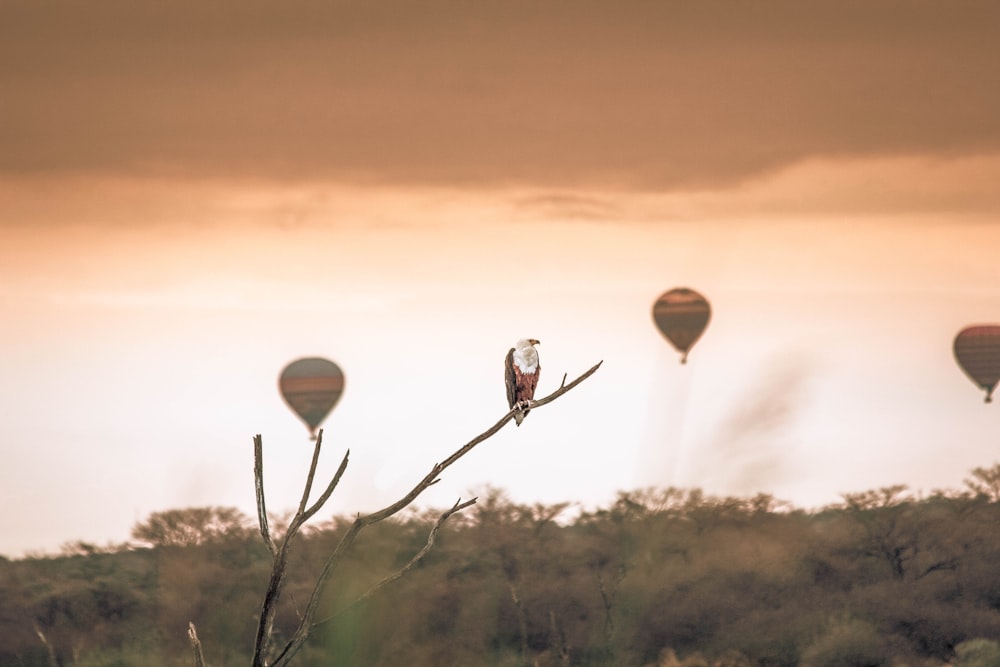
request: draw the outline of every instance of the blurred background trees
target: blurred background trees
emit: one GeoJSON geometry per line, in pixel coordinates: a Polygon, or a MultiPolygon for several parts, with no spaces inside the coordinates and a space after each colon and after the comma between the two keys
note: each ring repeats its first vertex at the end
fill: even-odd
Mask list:
{"type": "MultiPolygon", "coordinates": [[[[323,623],[300,656],[301,663],[337,666],[439,664],[506,666],[664,665],[734,667],[752,665],[997,665],[1000,645],[1000,495],[995,492],[1000,466],[973,471],[965,489],[918,496],[899,486],[848,495],[841,504],[806,513],[764,496],[717,499],[697,490],[645,489],[620,493],[611,505],[586,512],[567,504],[522,506],[497,489],[483,489],[478,505],[442,526],[437,545],[405,578],[323,623]]],[[[67,544],[61,555],[0,561],[0,666],[139,665],[166,666],[189,664],[185,627],[195,621],[210,666],[246,665],[270,558],[248,518],[233,508],[189,508],[156,513],[133,528],[134,544],[103,547],[82,543],[67,544]]],[[[360,538],[343,563],[343,583],[327,592],[324,608],[338,611],[390,569],[401,567],[424,542],[437,513],[410,511],[373,527],[360,538]]],[[[333,517],[305,532],[291,556],[286,603],[274,622],[277,637],[292,632],[312,583],[294,573],[315,571],[352,519],[333,517]]]]}

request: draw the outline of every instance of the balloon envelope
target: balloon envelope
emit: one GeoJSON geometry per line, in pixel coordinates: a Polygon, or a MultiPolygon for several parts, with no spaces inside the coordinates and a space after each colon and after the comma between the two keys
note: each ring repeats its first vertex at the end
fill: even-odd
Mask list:
{"type": "Polygon", "coordinates": [[[662,334],[682,355],[681,363],[686,363],[687,353],[703,333],[710,319],[711,309],[707,300],[699,293],[688,288],[674,288],[662,294],[653,305],[653,319],[662,334]]]}
{"type": "Polygon", "coordinates": [[[284,399],[291,409],[305,422],[314,438],[316,429],[337,403],[343,391],[344,385],[344,374],[335,363],[326,359],[313,357],[296,360],[284,368],[279,380],[279,387],[284,399]]]}
{"type": "Polygon", "coordinates": [[[993,391],[1000,380],[1000,325],[977,325],[966,327],[956,336],[953,347],[956,360],[964,372],[980,387],[987,392],[985,402],[990,402],[993,391]]]}

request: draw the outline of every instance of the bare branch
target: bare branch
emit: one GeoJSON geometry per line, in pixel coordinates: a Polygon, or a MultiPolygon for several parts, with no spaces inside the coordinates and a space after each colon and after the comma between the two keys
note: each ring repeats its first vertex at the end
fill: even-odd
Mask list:
{"type": "Polygon", "coordinates": [[[553,401],[576,386],[596,372],[603,363],[603,359],[582,375],[574,380],[568,385],[564,385],[549,395],[541,399],[529,401],[528,408],[534,409],[553,401]]]}
{"type": "MultiPolygon", "coordinates": [[[[515,407],[490,428],[474,438],[457,450],[442,462],[434,465],[429,473],[408,493],[399,500],[383,509],[361,518],[367,524],[375,523],[393,515],[408,505],[428,487],[437,481],[438,475],[464,456],[476,446],[494,435],[508,422],[513,418],[519,408],[515,407]]],[[[537,401],[529,401],[529,408],[533,409],[551,402],[576,386],[596,372],[603,362],[601,361],[568,385],[561,387],[547,396],[537,401]]]]}
{"type": "Polygon", "coordinates": [[[339,482],[347,467],[349,451],[345,455],[335,475],[320,498],[309,508],[305,509],[315,473],[322,441],[322,429],[318,435],[305,487],[298,509],[283,536],[280,546],[276,546],[270,534],[267,521],[263,489],[262,437],[258,435],[254,438],[255,450],[255,484],[257,491],[258,516],[261,528],[261,534],[272,555],[272,570],[267,589],[265,593],[257,630],[252,664],[256,667],[263,667],[266,663],[267,648],[270,643],[271,633],[284,578],[289,546],[303,525],[328,499],[339,482]]]}
{"type": "Polygon", "coordinates": [[[263,667],[267,664],[265,656],[270,639],[279,596],[281,591],[287,560],[287,547],[290,533],[286,533],[280,548],[274,555],[271,575],[263,601],[255,639],[253,658],[252,663],[253,667],[263,667]]]}
{"type": "Polygon", "coordinates": [[[323,434],[323,429],[320,429],[315,441],[314,450],[304,489],[298,508],[297,515],[298,516],[303,514],[310,494],[321,449],[323,434]]]}
{"type": "Polygon", "coordinates": [[[345,453],[344,457],[337,471],[326,489],[312,506],[305,510],[303,514],[303,522],[310,518],[322,507],[332,494],[346,470],[350,454],[349,448],[345,453]]]}
{"type": "Polygon", "coordinates": [[[273,556],[276,552],[276,548],[270,533],[267,515],[263,483],[262,435],[258,434],[253,438],[254,448],[254,461],[255,459],[254,471],[255,487],[259,528],[262,538],[266,546],[273,556]]]}
{"type": "Polygon", "coordinates": [[[425,545],[402,568],[383,578],[347,606],[332,615],[313,623],[314,628],[340,616],[360,604],[386,585],[401,578],[419,562],[432,548],[437,534],[445,521],[454,514],[476,503],[479,498],[474,498],[463,503],[460,499],[448,510],[441,514],[429,533],[425,545]]]}
{"type": "MultiPolygon", "coordinates": [[[[322,569],[304,611],[299,625],[290,639],[271,663],[275,667],[285,666],[304,644],[311,631],[318,623],[314,621],[323,590],[330,575],[346,551],[365,527],[389,518],[412,503],[423,491],[439,481],[440,474],[482,442],[496,434],[519,410],[515,406],[494,425],[462,446],[443,461],[434,465],[428,473],[408,492],[397,501],[371,514],[358,516],[329,556],[322,569]]],[[[263,667],[263,652],[270,634],[277,598],[281,588],[288,543],[304,522],[327,500],[346,468],[348,458],[346,454],[340,468],[327,490],[309,510],[302,511],[303,503],[275,556],[271,582],[266,593],[254,653],[254,667],[263,667]]],[[[529,403],[529,409],[537,408],[553,401],[576,386],[596,372],[603,360],[567,385],[565,383],[546,397],[529,403]]],[[[438,525],[452,514],[475,501],[464,504],[458,504],[443,516],[438,525]]],[[[376,590],[393,579],[391,574],[387,581],[376,584],[376,590]]],[[[436,533],[436,527],[429,538],[431,544],[436,533]]],[[[409,569],[409,565],[404,567],[399,576],[409,569]]]]}
{"type": "Polygon", "coordinates": [[[33,625],[33,629],[40,640],[45,647],[47,651],[50,667],[58,667],[59,663],[56,656],[55,651],[53,647],[36,621],[33,625]]]}
{"type": "Polygon", "coordinates": [[[205,664],[200,641],[198,638],[195,626],[193,622],[189,622],[188,635],[192,648],[195,665],[195,667],[205,667],[205,664]]]}

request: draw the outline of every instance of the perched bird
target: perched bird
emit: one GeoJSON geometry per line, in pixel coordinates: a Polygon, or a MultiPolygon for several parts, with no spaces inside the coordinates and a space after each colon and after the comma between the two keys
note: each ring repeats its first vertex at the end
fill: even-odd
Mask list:
{"type": "Polygon", "coordinates": [[[534,346],[541,343],[535,339],[521,339],[508,352],[505,363],[505,378],[508,403],[510,408],[517,406],[519,410],[515,414],[515,423],[519,426],[530,410],[525,409],[528,401],[532,400],[538,383],[540,368],[538,353],[534,346]]]}

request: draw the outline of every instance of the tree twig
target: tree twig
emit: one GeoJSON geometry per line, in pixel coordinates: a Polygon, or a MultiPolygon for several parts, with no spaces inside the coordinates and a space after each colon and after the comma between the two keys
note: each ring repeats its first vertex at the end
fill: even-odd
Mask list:
{"type": "Polygon", "coordinates": [[[200,641],[198,638],[195,626],[193,622],[189,622],[188,633],[189,640],[191,644],[195,665],[195,667],[205,667],[205,664],[200,641]]]}
{"type": "Polygon", "coordinates": [[[254,458],[255,462],[254,469],[255,488],[259,528],[263,541],[273,557],[276,553],[276,548],[270,533],[268,522],[265,498],[263,484],[263,470],[262,439],[259,433],[254,439],[254,458]]]}
{"type": "Polygon", "coordinates": [[[558,389],[547,396],[541,399],[529,401],[528,408],[534,409],[553,401],[573,388],[589,377],[598,370],[603,363],[603,359],[583,374],[571,382],[567,385],[564,384],[558,389]]]}
{"type": "Polygon", "coordinates": [[[306,521],[310,518],[322,507],[332,494],[339,483],[347,467],[350,453],[349,449],[346,451],[343,459],[330,483],[314,504],[305,510],[302,515],[302,522],[306,521]]]}
{"type": "Polygon", "coordinates": [[[342,615],[360,604],[386,585],[401,578],[419,562],[430,551],[434,544],[436,536],[444,522],[452,515],[476,503],[479,498],[474,498],[468,501],[463,502],[459,499],[452,507],[440,515],[428,535],[425,545],[400,569],[388,575],[379,581],[345,607],[332,615],[314,622],[313,627],[324,624],[342,615]]]}
{"type": "Polygon", "coordinates": [[[59,663],[56,656],[55,650],[36,621],[33,625],[33,629],[46,649],[49,661],[50,667],[58,667],[59,663]]]}
{"type": "Polygon", "coordinates": [[[303,492],[296,515],[303,515],[310,494],[321,449],[322,441],[322,428],[315,442],[313,454],[303,492]]]}

